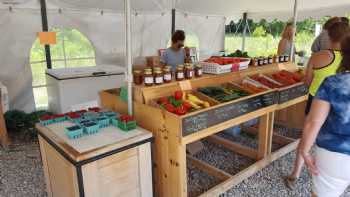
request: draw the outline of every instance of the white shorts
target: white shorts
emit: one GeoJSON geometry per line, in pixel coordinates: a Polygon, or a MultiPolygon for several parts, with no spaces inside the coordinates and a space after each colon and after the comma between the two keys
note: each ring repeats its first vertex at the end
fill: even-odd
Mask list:
{"type": "Polygon", "coordinates": [[[348,155],[329,151],[323,148],[317,147],[315,153],[316,159],[316,165],[319,171],[319,176],[313,176],[313,192],[319,197],[340,197],[350,184],[350,156],[348,155]]]}

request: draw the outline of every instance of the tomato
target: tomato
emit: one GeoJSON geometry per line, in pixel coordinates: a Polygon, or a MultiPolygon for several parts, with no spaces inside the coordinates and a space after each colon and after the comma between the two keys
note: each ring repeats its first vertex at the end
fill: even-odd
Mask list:
{"type": "Polygon", "coordinates": [[[166,97],[162,97],[164,98],[160,98],[158,101],[158,104],[163,105],[170,103],[169,102],[168,98],[166,97]]]}
{"type": "Polygon", "coordinates": [[[169,112],[174,113],[175,111],[175,107],[171,104],[169,103],[165,105],[165,109],[169,112]]]}
{"type": "Polygon", "coordinates": [[[175,91],[174,96],[175,99],[177,100],[181,100],[183,96],[183,92],[181,91],[175,91]]]}

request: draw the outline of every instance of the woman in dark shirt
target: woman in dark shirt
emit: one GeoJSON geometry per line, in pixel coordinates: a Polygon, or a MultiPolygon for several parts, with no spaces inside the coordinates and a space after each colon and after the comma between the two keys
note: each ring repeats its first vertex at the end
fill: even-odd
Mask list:
{"type": "Polygon", "coordinates": [[[324,197],[339,197],[350,184],[350,36],[348,36],[342,41],[341,48],[343,59],[336,75],[327,78],[320,87],[313,101],[311,109],[306,121],[303,132],[303,136],[299,148],[299,153],[302,155],[309,170],[313,176],[313,196],[324,197]],[[310,150],[316,140],[315,156],[310,155],[310,150]]]}

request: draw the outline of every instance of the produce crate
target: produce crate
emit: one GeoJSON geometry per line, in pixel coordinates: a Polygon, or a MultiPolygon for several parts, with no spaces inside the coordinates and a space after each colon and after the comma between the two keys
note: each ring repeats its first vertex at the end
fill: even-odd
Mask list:
{"type": "Polygon", "coordinates": [[[88,134],[89,135],[93,134],[98,133],[99,129],[100,129],[99,124],[98,124],[94,122],[87,122],[89,123],[85,123],[82,125],[84,128],[84,133],[88,134]]]}
{"type": "Polygon", "coordinates": [[[67,126],[64,130],[66,134],[68,137],[68,138],[72,139],[76,139],[82,137],[84,135],[83,130],[84,130],[81,126],[77,125],[73,125],[75,126],[68,127],[67,126]]]}
{"type": "Polygon", "coordinates": [[[99,113],[98,112],[90,111],[88,112],[87,112],[83,114],[84,119],[85,119],[89,120],[94,121],[99,117],[99,113]]]}
{"type": "Polygon", "coordinates": [[[136,120],[132,121],[125,122],[118,120],[117,123],[118,128],[119,128],[124,131],[129,131],[131,130],[136,129],[137,125],[136,120]]]}
{"type": "Polygon", "coordinates": [[[250,61],[250,59],[248,58],[237,58],[223,57],[222,59],[226,60],[233,59],[238,62],[226,64],[221,65],[217,63],[209,62],[201,62],[202,68],[203,66],[203,71],[204,73],[213,74],[221,74],[238,71],[243,70],[248,68],[250,61]]]}
{"type": "Polygon", "coordinates": [[[152,100],[149,104],[154,107],[159,108],[162,110],[167,111],[174,114],[174,115],[181,116],[208,108],[209,107],[204,105],[206,104],[197,104],[199,103],[193,100],[196,100],[192,98],[197,97],[200,101],[205,102],[211,107],[216,105],[220,103],[219,102],[197,91],[179,91],[186,95],[186,100],[181,99],[174,101],[179,103],[178,106],[170,101],[173,105],[175,107],[174,111],[168,109],[166,104],[162,103],[163,101],[161,100],[166,99],[170,100],[169,98],[175,96],[171,95],[170,95],[159,98],[152,100]],[[191,105],[191,108],[189,105],[189,109],[186,109],[186,113],[184,114],[178,114],[175,112],[177,107],[181,106],[180,102],[181,103],[183,104],[185,102],[191,105]]]}
{"type": "Polygon", "coordinates": [[[218,86],[211,86],[197,89],[197,91],[215,100],[219,103],[227,102],[241,98],[250,95],[250,93],[231,83],[226,83],[218,86]]]}

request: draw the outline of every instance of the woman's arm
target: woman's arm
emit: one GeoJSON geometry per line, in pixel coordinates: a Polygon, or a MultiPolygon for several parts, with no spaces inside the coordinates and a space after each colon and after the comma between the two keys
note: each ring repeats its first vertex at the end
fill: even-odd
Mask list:
{"type": "Polygon", "coordinates": [[[313,78],[313,57],[311,56],[306,69],[306,75],[305,73],[304,83],[308,86],[310,86],[312,82],[313,78]]]}
{"type": "Polygon", "coordinates": [[[278,48],[277,55],[283,55],[284,52],[286,47],[286,41],[283,39],[281,39],[279,43],[278,48]]]}
{"type": "Polygon", "coordinates": [[[312,104],[311,110],[306,120],[303,131],[303,135],[298,149],[300,154],[304,157],[306,164],[309,168],[309,169],[312,173],[317,175],[318,171],[315,165],[314,159],[309,153],[313,145],[322,126],[326,120],[327,117],[330,111],[330,105],[328,102],[315,98],[312,104]]]}

